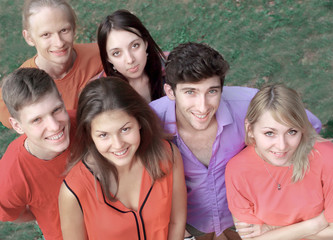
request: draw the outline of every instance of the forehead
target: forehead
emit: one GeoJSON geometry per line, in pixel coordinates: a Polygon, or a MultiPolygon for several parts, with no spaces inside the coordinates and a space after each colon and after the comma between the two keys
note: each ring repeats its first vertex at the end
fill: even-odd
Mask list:
{"type": "Polygon", "coordinates": [[[58,7],[41,7],[35,10],[28,20],[29,24],[29,30],[38,31],[47,30],[57,28],[55,29],[64,27],[64,25],[73,25],[74,23],[70,13],[65,7],[60,6],[58,7]]]}
{"type": "Polygon", "coordinates": [[[179,83],[176,86],[176,91],[181,91],[189,89],[193,89],[199,91],[204,91],[208,90],[212,88],[222,88],[220,79],[218,76],[214,76],[209,78],[203,79],[200,81],[199,82],[179,83]]]}
{"type": "Polygon", "coordinates": [[[267,110],[262,113],[262,114],[258,119],[258,120],[254,125],[259,128],[270,128],[278,130],[283,130],[292,128],[292,126],[284,121],[282,120],[281,116],[278,115],[280,114],[273,114],[272,111],[267,110]]]}
{"type": "MultiPolygon", "coordinates": [[[[124,30],[122,30],[112,29],[108,36],[107,41],[107,48],[109,49],[116,48],[127,47],[128,45],[129,44],[136,40],[142,40],[139,33],[137,35],[134,33],[124,30]]],[[[132,30],[136,32],[138,32],[134,30],[134,29],[132,30]]]]}
{"type": "Polygon", "coordinates": [[[20,119],[22,122],[31,120],[37,117],[43,116],[50,113],[51,112],[56,108],[64,104],[63,103],[63,102],[59,95],[56,91],[52,91],[51,93],[48,93],[40,98],[36,101],[32,103],[29,103],[24,106],[18,111],[20,119]]]}
{"type": "Polygon", "coordinates": [[[129,115],[129,114],[122,110],[112,110],[101,113],[94,117],[91,123],[91,127],[92,131],[98,130],[109,131],[114,131],[118,130],[128,123],[137,123],[137,121],[135,117],[129,115]]]}

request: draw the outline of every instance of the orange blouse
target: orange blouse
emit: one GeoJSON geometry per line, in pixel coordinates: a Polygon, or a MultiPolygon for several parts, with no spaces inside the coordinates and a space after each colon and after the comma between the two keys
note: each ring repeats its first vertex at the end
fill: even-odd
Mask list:
{"type": "Polygon", "coordinates": [[[168,230],[170,219],[171,211],[173,178],[172,175],[172,167],[166,176],[156,181],[152,185],[152,180],[145,168],[143,171],[138,210],[134,211],[125,207],[120,201],[111,202],[105,197],[101,186],[98,180],[96,180],[87,165],[83,162],[79,162],[70,172],[67,176],[64,182],[69,189],[76,197],[83,212],[85,225],[89,240],[99,239],[100,240],[138,239],[153,240],[166,240],[168,236],[168,230]]]}

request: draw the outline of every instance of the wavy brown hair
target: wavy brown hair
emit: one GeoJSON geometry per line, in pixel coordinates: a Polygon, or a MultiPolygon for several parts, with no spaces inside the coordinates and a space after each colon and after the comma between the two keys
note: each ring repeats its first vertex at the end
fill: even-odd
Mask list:
{"type": "Polygon", "coordinates": [[[69,167],[70,168],[89,155],[94,159],[96,167],[94,174],[100,182],[106,197],[112,201],[116,199],[110,195],[110,187],[111,175],[116,179],[118,188],[118,173],[116,167],[99,153],[91,137],[91,124],[94,118],[100,114],[108,111],[119,110],[123,111],[136,119],[141,127],[140,132],[140,144],[137,150],[136,155],[150,175],[153,181],[165,176],[167,168],[172,161],[172,157],[165,145],[165,140],[167,136],[162,128],[158,117],[145,100],[124,80],[116,77],[104,77],[91,82],[85,87],[80,95],[77,112],[77,129],[72,151],[69,167]]]}

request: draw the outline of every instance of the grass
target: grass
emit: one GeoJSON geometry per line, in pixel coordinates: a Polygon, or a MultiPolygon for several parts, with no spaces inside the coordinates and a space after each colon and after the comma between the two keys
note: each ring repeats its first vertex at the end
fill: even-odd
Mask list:
{"type": "MultiPolygon", "coordinates": [[[[125,8],[136,14],[144,23],[163,50],[171,50],[180,43],[191,41],[208,43],[222,53],[231,65],[231,69],[226,78],[226,85],[238,85],[254,87],[258,87],[267,82],[282,82],[300,92],[307,108],[320,118],[324,125],[322,135],[326,137],[333,137],[333,100],[332,96],[333,84],[333,51],[332,47],[333,37],[333,0],[314,1],[310,0],[280,0],[270,1],[258,0],[254,1],[236,0],[184,0],[180,1],[144,0],[111,1],[101,0],[72,0],[71,4],[77,13],[79,26],[77,32],[77,42],[89,42],[96,41],[96,29],[102,18],[120,8],[125,8]]],[[[0,79],[16,68],[26,59],[32,56],[36,52],[25,43],[21,34],[20,12],[22,0],[2,0],[2,8],[0,8],[0,79]]],[[[4,152],[8,143],[17,136],[6,128],[0,128],[0,156],[4,152]]]]}

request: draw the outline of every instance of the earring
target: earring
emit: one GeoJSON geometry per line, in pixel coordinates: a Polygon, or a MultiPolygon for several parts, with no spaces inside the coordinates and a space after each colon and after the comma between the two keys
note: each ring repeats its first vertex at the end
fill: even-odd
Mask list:
{"type": "Polygon", "coordinates": [[[146,54],[147,58],[149,54],[147,52],[146,54]]]}
{"type": "Polygon", "coordinates": [[[118,72],[117,71],[113,65],[112,67],[114,71],[114,72],[118,72]]]}

